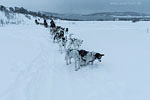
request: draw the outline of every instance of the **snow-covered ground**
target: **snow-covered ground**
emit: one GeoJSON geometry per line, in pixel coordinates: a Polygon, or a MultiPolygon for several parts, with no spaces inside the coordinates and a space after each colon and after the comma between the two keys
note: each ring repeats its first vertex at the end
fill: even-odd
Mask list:
{"type": "Polygon", "coordinates": [[[85,40],[81,48],[83,49],[103,53],[106,55],[102,58],[102,62],[100,64],[97,60],[92,67],[91,65],[82,68],[78,71],[74,71],[74,63],[67,66],[64,59],[65,53],[61,54],[58,50],[58,44],[53,43],[48,29],[47,29],[42,26],[35,25],[33,20],[33,23],[29,24],[22,25],[9,25],[0,27],[0,100],[150,100],[149,92],[150,94],[150,45],[150,31],[147,29],[150,28],[150,22],[140,22],[136,23],[126,22],[99,22],[93,21],[86,22],[60,21],[56,21],[56,24],[65,27],[69,27],[69,33],[74,33],[74,37],[85,40]]]}

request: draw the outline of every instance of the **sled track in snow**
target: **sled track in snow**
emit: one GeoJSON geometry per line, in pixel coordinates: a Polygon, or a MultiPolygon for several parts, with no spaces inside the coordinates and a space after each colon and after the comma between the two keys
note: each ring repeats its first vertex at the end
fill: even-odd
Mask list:
{"type": "MultiPolygon", "coordinates": [[[[48,46],[50,45],[47,43],[48,44],[42,47],[42,44],[41,47],[40,54],[31,62],[29,66],[26,66],[26,69],[22,71],[20,71],[18,75],[16,76],[18,76],[15,81],[14,84],[13,84],[9,87],[7,91],[4,92],[0,98],[2,99],[0,100],[17,100],[19,97],[19,95],[26,95],[27,98],[24,100],[32,100],[36,99],[32,97],[37,94],[33,94],[36,93],[37,89],[39,89],[40,85],[40,80],[44,79],[46,77],[46,78],[48,77],[50,78],[48,79],[53,79],[49,77],[52,76],[53,75],[49,75],[52,74],[53,66],[54,68],[53,63],[55,61],[49,61],[49,57],[54,57],[54,53],[53,55],[50,51],[49,53],[49,47],[47,50],[46,46],[48,46]],[[47,74],[42,74],[45,73],[47,74]],[[46,75],[47,75],[47,76],[43,76],[46,75]]],[[[48,81],[50,82],[52,81],[48,81]]],[[[51,86],[50,84],[49,86],[51,86]]]]}

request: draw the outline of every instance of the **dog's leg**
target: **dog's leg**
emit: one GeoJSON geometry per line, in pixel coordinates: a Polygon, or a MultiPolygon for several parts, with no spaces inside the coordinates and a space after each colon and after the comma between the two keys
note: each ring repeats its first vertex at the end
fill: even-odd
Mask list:
{"type": "Polygon", "coordinates": [[[69,65],[68,60],[67,58],[66,61],[66,65],[69,65]]]}
{"type": "Polygon", "coordinates": [[[75,71],[78,71],[77,65],[77,61],[75,59],[75,71]]]}
{"type": "Polygon", "coordinates": [[[86,67],[88,65],[88,61],[86,59],[85,64],[86,67]]]}
{"type": "Polygon", "coordinates": [[[68,63],[68,59],[67,55],[65,55],[66,65],[70,65],[68,63]]]}
{"type": "Polygon", "coordinates": [[[71,65],[71,58],[69,58],[69,62],[71,65]]]}
{"type": "Polygon", "coordinates": [[[54,35],[53,42],[54,44],[55,42],[55,37],[54,35]]]}
{"type": "Polygon", "coordinates": [[[80,61],[78,61],[78,69],[80,69],[80,61]]]}
{"type": "Polygon", "coordinates": [[[80,55],[78,58],[78,66],[79,70],[81,68],[81,64],[82,60],[80,55]]]}
{"type": "Polygon", "coordinates": [[[65,43],[64,47],[65,53],[66,51],[66,45],[65,43]]]}
{"type": "Polygon", "coordinates": [[[61,53],[62,55],[62,44],[60,49],[61,53]]]}
{"type": "Polygon", "coordinates": [[[59,43],[58,42],[59,46],[59,50],[61,53],[61,44],[59,43]]]}
{"type": "Polygon", "coordinates": [[[66,61],[66,65],[68,65],[68,61],[69,60],[65,59],[66,61]]]}
{"type": "Polygon", "coordinates": [[[92,60],[91,65],[93,65],[93,61],[92,60]]]}

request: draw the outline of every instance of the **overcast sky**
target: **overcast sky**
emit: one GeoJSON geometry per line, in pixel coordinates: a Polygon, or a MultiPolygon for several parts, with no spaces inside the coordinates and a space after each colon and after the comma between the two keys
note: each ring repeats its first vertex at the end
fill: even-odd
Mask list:
{"type": "Polygon", "coordinates": [[[50,12],[63,13],[84,13],[84,14],[100,12],[106,12],[123,11],[121,12],[128,11],[132,11],[146,13],[150,13],[150,0],[0,0],[0,4],[6,6],[13,6],[11,7],[17,6],[26,8],[30,10],[46,11],[50,12]]]}

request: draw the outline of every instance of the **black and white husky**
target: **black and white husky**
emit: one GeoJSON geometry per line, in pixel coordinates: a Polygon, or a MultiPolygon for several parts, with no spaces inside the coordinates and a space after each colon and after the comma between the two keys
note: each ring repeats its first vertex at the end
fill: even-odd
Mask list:
{"type": "Polygon", "coordinates": [[[64,36],[64,31],[59,31],[61,32],[58,32],[54,35],[53,40],[54,44],[56,41],[57,43],[61,41],[61,40],[64,36]]]}
{"type": "Polygon", "coordinates": [[[64,47],[65,52],[66,50],[67,38],[67,36],[64,36],[66,37],[62,37],[60,40],[59,45],[59,51],[62,53],[64,47]]]}
{"type": "Polygon", "coordinates": [[[53,38],[55,38],[53,37],[57,34],[55,33],[61,33],[59,32],[64,31],[64,27],[63,29],[61,26],[58,26],[54,27],[50,27],[50,32],[53,38]]]}
{"type": "Polygon", "coordinates": [[[100,63],[101,61],[102,56],[104,56],[104,54],[97,53],[93,51],[94,52],[90,52],[85,50],[78,50],[79,54],[81,57],[81,61],[79,62],[82,62],[82,65],[86,65],[85,66],[91,63],[93,66],[93,62],[97,59],[100,63]]]}
{"type": "Polygon", "coordinates": [[[67,49],[66,52],[65,58],[67,66],[69,64],[71,64],[71,60],[73,57],[75,64],[75,71],[79,71],[77,70],[80,69],[80,58],[81,60],[78,50],[72,49],[67,49]]]}

